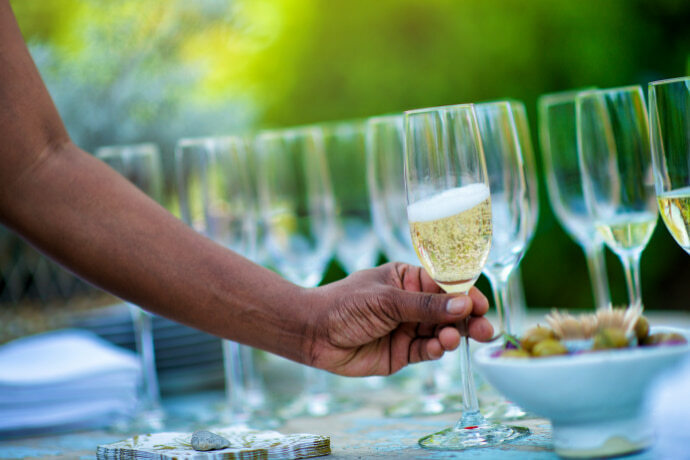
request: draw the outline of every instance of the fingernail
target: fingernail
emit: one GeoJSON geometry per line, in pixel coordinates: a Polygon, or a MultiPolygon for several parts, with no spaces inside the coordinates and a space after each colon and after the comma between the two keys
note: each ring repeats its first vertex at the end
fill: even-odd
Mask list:
{"type": "Polygon", "coordinates": [[[449,300],[446,307],[447,311],[450,314],[457,315],[464,314],[469,305],[469,299],[465,296],[461,296],[459,297],[455,297],[449,300]]]}

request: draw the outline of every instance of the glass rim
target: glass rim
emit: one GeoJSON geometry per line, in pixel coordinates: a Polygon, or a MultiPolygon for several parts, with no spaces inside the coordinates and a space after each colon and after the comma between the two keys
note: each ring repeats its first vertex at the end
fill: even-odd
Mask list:
{"type": "Polygon", "coordinates": [[[494,100],[476,103],[472,104],[476,107],[474,108],[487,107],[493,107],[491,106],[502,107],[504,106],[510,110],[511,106],[518,100],[513,101],[508,99],[501,99],[499,100],[494,100]]]}
{"type": "Polygon", "coordinates": [[[422,108],[408,110],[403,112],[403,114],[405,117],[438,111],[444,111],[454,109],[469,109],[474,112],[475,103],[462,103],[460,104],[455,104],[422,108]]]}
{"type": "Polygon", "coordinates": [[[213,136],[201,136],[197,137],[186,137],[178,139],[175,147],[178,148],[192,147],[208,143],[213,141],[215,137],[213,136]]]}
{"type": "Polygon", "coordinates": [[[356,117],[352,118],[329,120],[325,121],[311,125],[305,125],[308,126],[322,127],[325,129],[330,129],[337,128],[343,126],[357,126],[364,125],[369,117],[356,117]]]}
{"type": "Polygon", "coordinates": [[[618,87],[599,89],[594,89],[581,92],[576,95],[576,100],[582,98],[592,95],[606,95],[616,93],[635,92],[639,92],[644,98],[644,92],[642,86],[638,84],[634,85],[630,85],[618,87]]]}
{"type": "Polygon", "coordinates": [[[304,124],[306,125],[301,125],[279,128],[275,128],[263,129],[255,132],[253,138],[256,139],[271,139],[289,136],[294,136],[305,135],[310,132],[319,134],[322,129],[319,124],[304,124]]]}
{"type": "Polygon", "coordinates": [[[157,143],[153,142],[141,142],[143,143],[127,144],[119,144],[105,145],[97,147],[94,152],[100,151],[117,150],[137,150],[141,149],[148,150],[158,150],[160,149],[157,143]]]}
{"type": "Polygon", "coordinates": [[[161,152],[159,146],[154,143],[142,143],[140,144],[134,144],[112,145],[104,146],[96,148],[93,152],[93,156],[101,160],[105,160],[118,157],[118,156],[129,157],[144,158],[149,157],[155,159],[160,158],[161,152]]]}
{"type": "Polygon", "coordinates": [[[563,91],[542,94],[538,97],[537,102],[539,106],[546,106],[557,105],[570,102],[574,102],[578,95],[582,93],[596,90],[599,88],[593,87],[585,87],[578,89],[574,89],[563,91]]]}
{"type": "Polygon", "coordinates": [[[510,105],[517,105],[526,106],[525,102],[520,99],[512,97],[504,97],[506,98],[492,99],[473,103],[475,106],[482,105],[486,105],[500,103],[506,103],[510,105]]]}
{"type": "Polygon", "coordinates": [[[378,123],[386,121],[394,120],[400,118],[400,119],[404,118],[404,112],[398,112],[400,113],[395,113],[379,115],[368,117],[365,122],[368,124],[378,123]]]}
{"type": "Polygon", "coordinates": [[[657,80],[649,82],[648,85],[650,87],[654,87],[659,86],[664,84],[668,84],[677,83],[683,81],[689,81],[690,83],[690,76],[685,76],[681,77],[676,77],[668,79],[657,80]]]}

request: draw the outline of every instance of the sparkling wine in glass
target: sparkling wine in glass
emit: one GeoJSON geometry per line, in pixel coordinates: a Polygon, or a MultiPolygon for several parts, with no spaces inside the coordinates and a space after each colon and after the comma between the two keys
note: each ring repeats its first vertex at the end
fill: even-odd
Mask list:
{"type": "MultiPolygon", "coordinates": [[[[152,315],[134,304],[127,303],[131,313],[134,327],[137,352],[141,362],[143,375],[140,396],[140,406],[136,415],[128,424],[125,430],[130,431],[152,430],[157,431],[163,428],[165,415],[161,405],[159,387],[156,369],[152,320],[152,315]]],[[[141,190],[156,201],[161,202],[162,198],[162,172],[159,148],[154,144],[146,143],[131,145],[107,146],[97,149],[95,156],[106,163],[126,178],[141,190]]]]}
{"type": "MultiPolygon", "coordinates": [[[[366,149],[367,165],[366,169],[372,222],[384,253],[389,260],[419,265],[409,230],[404,174],[404,132],[403,113],[372,117],[366,121],[366,149]]],[[[393,417],[405,417],[437,414],[462,411],[462,396],[451,390],[447,391],[441,383],[450,380],[449,374],[453,373],[444,368],[443,361],[433,361],[413,366],[402,375],[402,386],[414,388],[414,396],[402,400],[384,409],[385,415],[393,417]]]]}
{"type": "Polygon", "coordinates": [[[538,102],[540,141],[548,194],[552,208],[557,219],[566,232],[582,249],[584,253],[591,282],[595,307],[599,309],[611,308],[611,300],[605,263],[603,238],[596,229],[593,217],[589,212],[585,203],[577,150],[577,135],[575,101],[577,94],[581,91],[568,91],[542,95],[538,102]]]}
{"type": "Polygon", "coordinates": [[[649,83],[650,130],[653,159],[655,185],[659,210],[665,225],[675,240],[686,252],[690,254],[690,83],[690,77],[674,78],[649,83]]]}
{"type": "Polygon", "coordinates": [[[653,182],[648,117],[641,86],[630,86],[621,88],[588,91],[576,95],[576,112],[579,161],[586,204],[605,243],[621,259],[625,273],[630,308],[642,308],[640,277],[640,257],[654,230],[657,220],[657,205],[653,182]]]}
{"type": "MultiPolygon", "coordinates": [[[[413,244],[421,263],[433,279],[447,292],[467,293],[480,275],[489,255],[492,237],[492,208],[488,177],[474,106],[467,104],[409,111],[405,113],[405,173],[408,207],[408,217],[413,244]]],[[[462,367],[464,409],[461,420],[454,426],[420,439],[419,444],[425,448],[441,450],[461,450],[466,448],[497,445],[525,435],[530,431],[522,428],[489,423],[480,413],[475,392],[467,332],[467,320],[463,325],[460,348],[462,367]]]]}

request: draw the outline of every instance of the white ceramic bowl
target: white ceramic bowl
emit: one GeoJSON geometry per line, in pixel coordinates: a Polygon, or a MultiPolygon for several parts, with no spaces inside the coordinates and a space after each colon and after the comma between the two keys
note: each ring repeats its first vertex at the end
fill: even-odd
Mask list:
{"type": "MultiPolygon", "coordinates": [[[[488,382],[511,401],[529,411],[551,420],[553,427],[553,442],[557,454],[564,457],[583,458],[619,455],[644,449],[651,444],[653,435],[647,414],[642,413],[645,394],[651,383],[662,373],[672,368],[690,354],[690,344],[633,348],[545,358],[510,358],[492,357],[502,344],[491,344],[478,350],[475,355],[476,366],[488,382]]],[[[651,332],[678,332],[690,340],[690,331],[664,327],[654,327],[651,332]]]]}

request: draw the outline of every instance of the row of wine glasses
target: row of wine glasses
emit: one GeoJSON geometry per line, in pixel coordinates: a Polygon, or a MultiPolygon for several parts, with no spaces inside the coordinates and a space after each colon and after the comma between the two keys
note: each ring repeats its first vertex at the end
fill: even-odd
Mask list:
{"type": "MultiPolygon", "coordinates": [[[[501,332],[514,333],[520,312],[510,301],[510,282],[535,232],[538,215],[536,172],[525,107],[519,101],[505,100],[418,110],[344,123],[335,123],[259,132],[251,141],[237,137],[180,140],[176,157],[181,189],[180,203],[183,217],[192,227],[257,262],[269,265],[291,281],[306,287],[318,285],[335,253],[347,273],[376,264],[379,243],[388,259],[416,263],[415,256],[446,292],[467,292],[482,272],[489,278],[499,311],[501,332]],[[362,192],[366,177],[368,194],[362,192]]],[[[690,140],[690,98],[688,78],[651,83],[648,111],[640,86],[599,90],[594,88],[543,96],[539,102],[540,132],[549,196],[556,215],[587,256],[597,308],[611,308],[602,255],[604,242],[620,257],[624,265],[631,305],[640,309],[639,258],[655,227],[657,204],[669,230],[682,247],[689,252],[690,140]]],[[[479,411],[466,335],[460,346],[463,395],[463,416],[456,426],[419,440],[422,446],[437,449],[454,449],[497,444],[527,435],[527,428],[489,423],[479,411]]],[[[308,388],[283,414],[290,417],[303,414],[322,415],[351,405],[334,397],[324,374],[307,376],[308,388]]],[[[241,347],[227,343],[229,388],[237,388],[228,401],[245,401],[246,375],[252,363],[243,364],[241,347]]]]}
{"type": "Polygon", "coordinates": [[[549,198],[556,217],[569,235],[582,249],[585,255],[594,297],[594,303],[597,309],[611,308],[611,301],[605,264],[603,239],[594,226],[594,222],[588,212],[582,186],[582,177],[579,166],[576,118],[576,98],[578,90],[542,95],[538,102],[541,149],[549,198]]]}
{"type": "Polygon", "coordinates": [[[640,86],[600,89],[591,88],[542,96],[539,101],[540,129],[549,195],[556,215],[571,236],[582,246],[587,258],[597,308],[610,308],[611,302],[603,257],[603,245],[608,246],[621,260],[624,270],[630,306],[641,309],[640,258],[655,228],[657,220],[657,206],[672,235],[683,246],[684,215],[678,197],[683,195],[687,180],[687,106],[688,77],[649,83],[649,111],[640,86]]]}
{"type": "MultiPolygon", "coordinates": [[[[179,205],[183,220],[198,231],[241,254],[261,263],[258,247],[264,247],[267,262],[287,278],[304,286],[315,286],[321,279],[338,241],[349,241],[347,254],[354,251],[360,261],[340,259],[347,272],[374,265],[377,252],[369,220],[372,220],[389,258],[414,263],[414,251],[409,233],[406,229],[406,209],[402,171],[403,147],[402,114],[363,121],[260,132],[251,144],[239,137],[181,139],[176,149],[176,170],[178,175],[179,205]],[[261,174],[248,174],[250,160],[261,174]],[[264,229],[264,244],[257,244],[258,234],[264,229]],[[247,178],[257,178],[256,189],[249,184],[247,178]],[[368,181],[369,194],[361,183],[366,177],[368,181]],[[258,199],[250,190],[258,190],[258,199]],[[372,167],[378,161],[380,168],[372,167]]],[[[242,360],[243,348],[227,340],[224,344],[229,413],[233,420],[254,420],[245,389],[250,360],[242,360]]],[[[305,414],[320,415],[339,409],[342,403],[334,399],[322,377],[307,376],[308,385],[304,395],[282,413],[285,417],[305,414]]],[[[433,413],[457,409],[460,399],[447,397],[442,403],[438,398],[428,409],[407,413],[433,413]]],[[[526,199],[527,185],[523,177],[520,199],[526,199]]],[[[518,141],[517,124],[512,121],[513,141],[518,141]]],[[[501,103],[513,113],[517,110],[510,103],[501,103]]],[[[437,376],[443,369],[432,362],[437,376]]]]}

